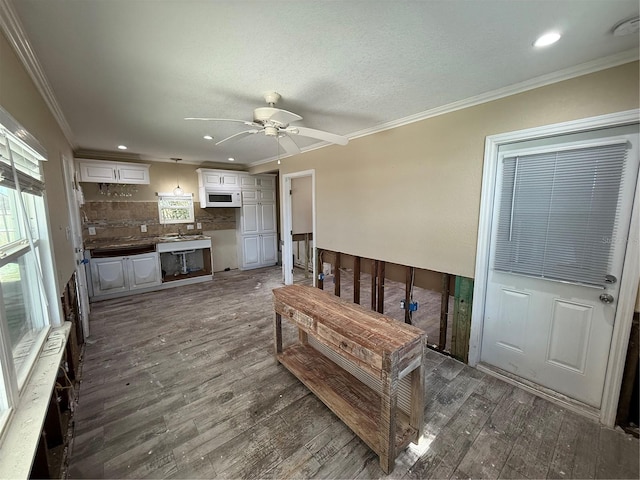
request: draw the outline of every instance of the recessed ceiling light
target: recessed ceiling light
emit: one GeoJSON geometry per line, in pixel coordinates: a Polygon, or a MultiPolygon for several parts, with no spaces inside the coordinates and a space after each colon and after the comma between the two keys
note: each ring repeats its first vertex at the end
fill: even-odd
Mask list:
{"type": "Polygon", "coordinates": [[[229,157],[228,160],[229,161],[233,162],[235,159],[233,157],[229,157]]]}
{"type": "Polygon", "coordinates": [[[560,33],[555,32],[551,32],[545,34],[541,36],[532,44],[536,47],[543,47],[548,46],[557,42],[561,37],[560,33]]]}
{"type": "Polygon", "coordinates": [[[204,135],[204,137],[203,138],[207,140],[213,140],[213,136],[209,135],[204,135]]]}
{"type": "Polygon", "coordinates": [[[117,148],[121,150],[126,150],[127,148],[127,146],[123,145],[118,145],[118,147],[117,148]]]}

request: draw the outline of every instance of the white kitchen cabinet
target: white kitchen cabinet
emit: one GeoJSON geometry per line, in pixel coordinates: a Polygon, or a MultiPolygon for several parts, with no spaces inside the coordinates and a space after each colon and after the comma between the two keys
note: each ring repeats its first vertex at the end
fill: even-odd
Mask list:
{"type": "Polygon", "coordinates": [[[96,258],[90,260],[91,278],[93,290],[93,296],[97,296],[128,291],[128,279],[125,260],[126,257],[112,257],[110,258],[96,258]]]}
{"type": "Polygon", "coordinates": [[[242,234],[271,233],[276,233],[276,207],[275,203],[269,202],[261,203],[246,204],[241,207],[241,213],[240,217],[242,234]]]}
{"type": "Polygon", "coordinates": [[[254,189],[258,188],[275,189],[275,175],[256,175],[240,174],[240,185],[242,189],[254,189]]]}
{"type": "Polygon", "coordinates": [[[150,184],[149,165],[145,164],[90,160],[78,159],[79,181],[83,182],[102,183],[133,184],[150,184]]]}
{"type": "Polygon", "coordinates": [[[162,280],[158,252],[135,255],[100,258],[90,258],[91,279],[93,290],[93,297],[96,297],[160,285],[162,280]]]}
{"type": "Polygon", "coordinates": [[[230,188],[240,188],[240,177],[238,172],[222,170],[206,169],[196,169],[198,176],[198,186],[201,187],[230,188]]]}
{"type": "Polygon", "coordinates": [[[128,265],[129,290],[133,290],[158,285],[162,282],[159,258],[159,253],[153,253],[143,254],[127,257],[128,265]]]}
{"type": "Polygon", "coordinates": [[[241,250],[242,254],[240,263],[241,269],[249,269],[272,265],[276,264],[278,259],[277,252],[277,235],[275,234],[243,235],[241,238],[241,250]]]}
{"type": "Polygon", "coordinates": [[[278,260],[277,235],[277,209],[275,189],[276,180],[274,175],[255,175],[241,174],[240,178],[242,190],[242,205],[237,214],[238,264],[241,269],[257,268],[277,264],[278,260]]]}

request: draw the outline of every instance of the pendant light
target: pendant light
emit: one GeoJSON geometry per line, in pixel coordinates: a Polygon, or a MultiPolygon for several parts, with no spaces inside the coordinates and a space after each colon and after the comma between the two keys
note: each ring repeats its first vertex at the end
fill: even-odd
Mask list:
{"type": "Polygon", "coordinates": [[[172,158],[176,163],[176,180],[177,186],[174,188],[173,193],[176,196],[180,196],[184,195],[184,190],[180,187],[179,183],[178,164],[178,162],[182,160],[179,158],[172,158]]]}
{"type": "Polygon", "coordinates": [[[280,157],[280,153],[279,142],[280,134],[276,135],[277,141],[277,164],[279,165],[281,164],[280,157]]]}

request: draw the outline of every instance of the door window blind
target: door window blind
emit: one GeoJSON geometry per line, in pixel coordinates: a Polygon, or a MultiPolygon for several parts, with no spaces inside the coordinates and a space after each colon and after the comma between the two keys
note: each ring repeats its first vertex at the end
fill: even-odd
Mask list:
{"type": "Polygon", "coordinates": [[[627,151],[627,142],[619,143],[503,158],[503,165],[494,260],[494,270],[589,285],[603,286],[610,267],[612,250],[620,208],[619,193],[627,151]]]}

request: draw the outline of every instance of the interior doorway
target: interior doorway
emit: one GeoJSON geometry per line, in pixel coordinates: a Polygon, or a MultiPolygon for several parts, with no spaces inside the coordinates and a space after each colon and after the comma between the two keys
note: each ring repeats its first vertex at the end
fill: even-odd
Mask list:
{"type": "Polygon", "coordinates": [[[284,241],[283,254],[283,269],[285,284],[289,285],[298,279],[302,282],[309,282],[314,283],[316,267],[315,262],[315,170],[309,170],[283,175],[284,184],[282,190],[284,210],[284,220],[283,237],[284,241]]]}

